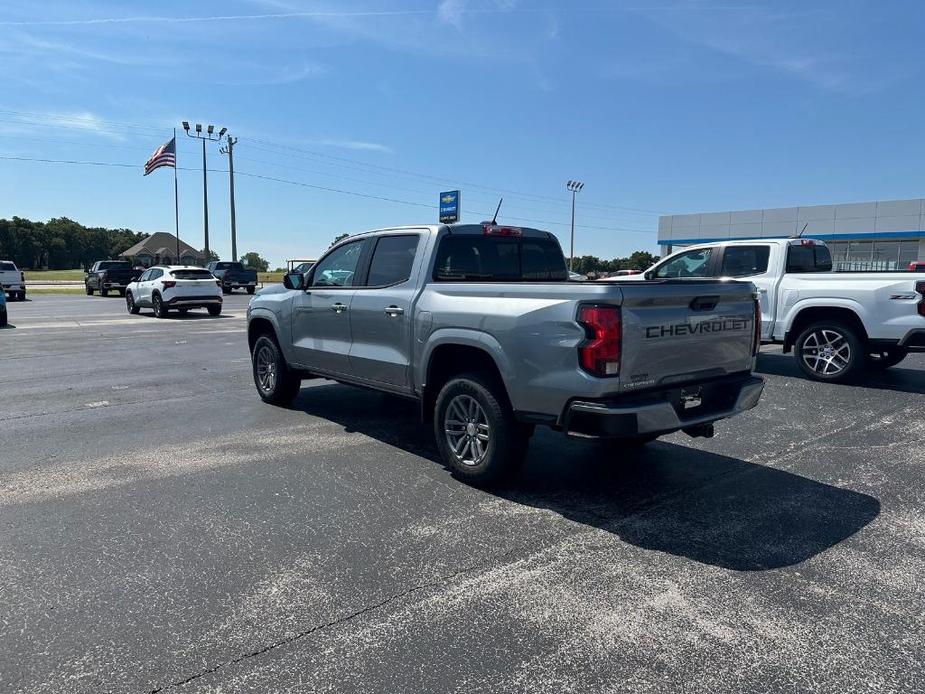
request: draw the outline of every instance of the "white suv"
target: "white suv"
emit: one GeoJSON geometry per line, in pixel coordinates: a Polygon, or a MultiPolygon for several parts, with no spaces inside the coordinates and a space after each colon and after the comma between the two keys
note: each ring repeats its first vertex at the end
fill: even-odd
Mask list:
{"type": "Polygon", "coordinates": [[[222,308],[222,295],[220,284],[210,272],[203,268],[188,266],[157,266],[149,269],[126,287],[126,303],[129,313],[138,314],[141,307],[152,307],[157,318],[165,318],[171,309],[177,309],[182,315],[192,308],[207,308],[210,316],[219,316],[222,308]]]}

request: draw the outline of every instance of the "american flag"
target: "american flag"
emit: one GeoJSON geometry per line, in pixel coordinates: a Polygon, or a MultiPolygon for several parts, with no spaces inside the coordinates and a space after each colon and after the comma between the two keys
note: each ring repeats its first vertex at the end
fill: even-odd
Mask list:
{"type": "Polygon", "coordinates": [[[174,136],[171,140],[157,148],[145,165],[144,174],[146,176],[156,169],[162,167],[176,167],[176,145],[174,136]]]}

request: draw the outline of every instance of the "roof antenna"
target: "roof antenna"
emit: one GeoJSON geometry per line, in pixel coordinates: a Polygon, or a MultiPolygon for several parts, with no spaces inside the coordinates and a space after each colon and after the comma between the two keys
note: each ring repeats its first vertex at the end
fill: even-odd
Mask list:
{"type": "Polygon", "coordinates": [[[808,222],[804,224],[804,225],[799,233],[792,237],[790,238],[794,238],[798,239],[801,238],[803,234],[808,226],[808,222]]]}
{"type": "Polygon", "coordinates": [[[495,225],[496,223],[497,217],[503,202],[503,196],[499,201],[496,211],[490,223],[491,225],[495,225]]]}

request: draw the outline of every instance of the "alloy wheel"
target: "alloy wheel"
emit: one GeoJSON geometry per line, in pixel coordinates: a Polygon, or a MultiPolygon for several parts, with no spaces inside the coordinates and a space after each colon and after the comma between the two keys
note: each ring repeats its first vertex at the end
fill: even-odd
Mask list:
{"type": "Polygon", "coordinates": [[[273,352],[268,346],[264,345],[258,351],[256,357],[257,377],[260,387],[264,392],[268,393],[272,392],[276,385],[277,377],[277,370],[275,356],[273,352]]]}
{"type": "Polygon", "coordinates": [[[486,413],[476,399],[468,395],[458,395],[449,402],[444,415],[444,429],[447,442],[456,461],[467,466],[477,466],[486,458],[491,440],[491,432],[486,413]]]}
{"type": "Polygon", "coordinates": [[[851,360],[851,348],[845,336],[836,330],[828,329],[818,329],[811,333],[803,343],[801,357],[806,365],[814,372],[823,376],[834,376],[844,371],[848,366],[851,360]]]}

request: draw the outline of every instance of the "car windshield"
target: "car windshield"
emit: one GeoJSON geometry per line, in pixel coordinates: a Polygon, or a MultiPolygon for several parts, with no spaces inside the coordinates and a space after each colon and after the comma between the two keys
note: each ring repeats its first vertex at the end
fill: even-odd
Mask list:
{"type": "Polygon", "coordinates": [[[8,262],[0,262],[0,271],[16,271],[17,269],[14,263],[8,262]]]}
{"type": "Polygon", "coordinates": [[[242,264],[238,262],[220,262],[216,264],[215,269],[220,270],[242,270],[244,269],[242,264]]]}
{"type": "Polygon", "coordinates": [[[131,264],[126,261],[106,261],[100,263],[99,268],[100,270],[113,269],[131,269],[131,264]]]}

